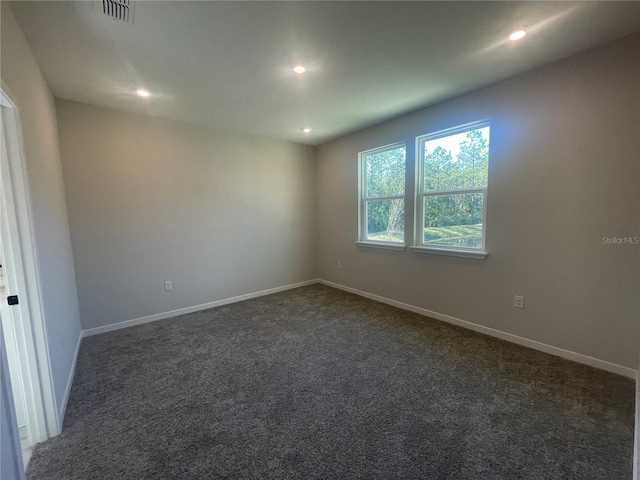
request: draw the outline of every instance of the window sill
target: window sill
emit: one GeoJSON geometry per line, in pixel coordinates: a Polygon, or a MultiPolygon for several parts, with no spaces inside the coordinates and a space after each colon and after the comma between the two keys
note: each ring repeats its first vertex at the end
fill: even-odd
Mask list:
{"type": "Polygon", "coordinates": [[[468,258],[484,260],[488,256],[488,252],[482,251],[475,251],[454,249],[438,248],[429,247],[423,246],[413,246],[409,248],[414,252],[420,253],[440,255],[461,257],[468,258]]]}
{"type": "Polygon", "coordinates": [[[378,248],[385,249],[402,251],[406,250],[406,245],[402,244],[386,243],[381,242],[363,241],[356,241],[357,246],[369,248],[378,248]]]}

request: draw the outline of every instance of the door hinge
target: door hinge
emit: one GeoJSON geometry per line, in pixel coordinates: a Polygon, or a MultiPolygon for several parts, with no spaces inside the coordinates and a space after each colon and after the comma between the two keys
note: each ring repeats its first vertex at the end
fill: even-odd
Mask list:
{"type": "Polygon", "coordinates": [[[14,296],[9,296],[7,297],[7,301],[8,305],[15,305],[19,304],[19,300],[17,295],[12,295],[14,296]]]}

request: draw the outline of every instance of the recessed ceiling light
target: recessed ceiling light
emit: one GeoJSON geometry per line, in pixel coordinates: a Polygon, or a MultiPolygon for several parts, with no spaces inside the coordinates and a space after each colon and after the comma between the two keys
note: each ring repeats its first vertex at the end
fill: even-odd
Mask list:
{"type": "Polygon", "coordinates": [[[509,40],[514,41],[516,41],[523,38],[526,34],[526,31],[521,29],[522,30],[517,30],[510,34],[509,36],[509,40]]]}
{"type": "Polygon", "coordinates": [[[306,127],[301,130],[305,133],[310,133],[311,131],[311,129],[307,127],[306,127]]]}
{"type": "Polygon", "coordinates": [[[297,74],[302,74],[306,72],[306,68],[301,64],[296,64],[295,66],[294,64],[293,71],[297,74]]]}
{"type": "Polygon", "coordinates": [[[150,95],[149,91],[148,91],[144,89],[138,89],[136,92],[139,96],[144,97],[149,97],[150,95]]]}

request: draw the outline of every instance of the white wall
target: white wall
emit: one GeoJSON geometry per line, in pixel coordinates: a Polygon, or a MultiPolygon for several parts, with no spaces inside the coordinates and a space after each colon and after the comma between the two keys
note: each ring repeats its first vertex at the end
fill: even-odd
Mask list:
{"type": "Polygon", "coordinates": [[[68,379],[74,368],[74,356],[80,333],[80,322],[73,257],[70,239],[55,112],[54,102],[30,49],[5,2],[1,4],[1,33],[2,83],[12,101],[16,104],[21,124],[33,222],[32,226],[35,239],[36,257],[44,319],[46,326],[50,359],[56,399],[58,407],[64,405],[68,379]]]}
{"type": "Polygon", "coordinates": [[[83,329],[89,329],[316,278],[313,226],[316,222],[315,169],[312,147],[219,131],[202,127],[60,100],[56,104],[83,329]],[[163,282],[173,281],[173,292],[163,292],[163,282]]]}
{"type": "MultiPolygon", "coordinates": [[[[603,245],[602,237],[640,237],[640,36],[635,35],[561,61],[477,91],[320,146],[317,151],[319,227],[319,271],[323,279],[634,369],[638,368],[639,275],[640,245],[603,245]],[[400,141],[407,142],[410,186],[414,180],[414,136],[490,117],[491,139],[487,226],[488,259],[478,260],[357,247],[357,152],[400,141]],[[513,309],[514,293],[526,296],[525,310],[513,309]],[[342,261],[342,270],[336,269],[336,261],[342,261]]],[[[410,220],[412,209],[410,194],[407,202],[410,220]]]]}

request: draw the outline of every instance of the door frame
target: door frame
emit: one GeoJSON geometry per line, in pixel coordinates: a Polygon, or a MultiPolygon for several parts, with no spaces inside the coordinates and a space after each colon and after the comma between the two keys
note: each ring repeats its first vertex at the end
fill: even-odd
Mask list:
{"type": "Polygon", "coordinates": [[[2,248],[7,258],[3,258],[3,270],[5,265],[10,269],[5,276],[11,275],[15,290],[7,294],[19,294],[20,304],[11,307],[13,316],[21,320],[13,322],[16,335],[18,353],[24,390],[29,447],[61,432],[58,418],[46,329],[44,318],[37,262],[37,245],[35,241],[27,171],[25,167],[23,143],[18,109],[7,94],[7,89],[3,82],[0,90],[2,152],[0,166],[0,187],[4,200],[4,210],[2,214],[3,230],[9,238],[3,238],[2,248]]]}

